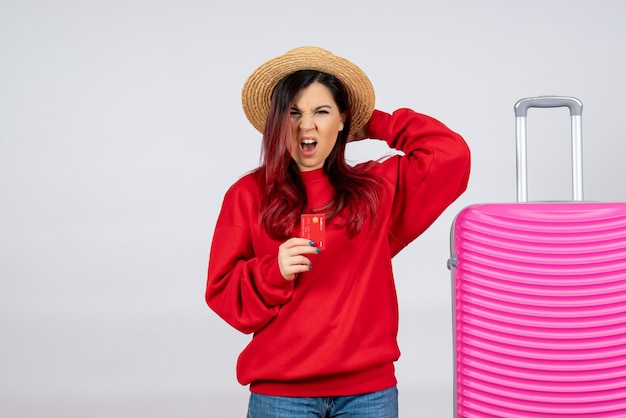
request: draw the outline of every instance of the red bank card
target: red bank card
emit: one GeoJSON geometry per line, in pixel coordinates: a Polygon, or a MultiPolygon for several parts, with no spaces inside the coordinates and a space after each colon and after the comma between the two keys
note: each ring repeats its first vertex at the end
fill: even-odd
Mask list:
{"type": "Polygon", "coordinates": [[[315,242],[318,248],[323,249],[326,243],[325,222],[325,214],[301,214],[301,233],[303,237],[315,242]]]}

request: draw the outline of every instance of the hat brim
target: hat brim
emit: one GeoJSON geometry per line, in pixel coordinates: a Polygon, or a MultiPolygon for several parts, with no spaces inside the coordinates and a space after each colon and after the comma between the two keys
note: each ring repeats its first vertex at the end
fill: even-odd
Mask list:
{"type": "Polygon", "coordinates": [[[271,101],[271,96],[275,87],[279,81],[288,75],[300,70],[316,70],[330,74],[339,79],[347,90],[352,117],[350,134],[354,134],[368,122],[373,112],[375,104],[375,95],[373,87],[367,75],[355,64],[322,48],[309,46],[305,46],[293,49],[284,54],[269,60],[257,68],[248,78],[244,84],[242,91],[242,104],[245,115],[251,123],[259,132],[263,133],[271,101]]]}

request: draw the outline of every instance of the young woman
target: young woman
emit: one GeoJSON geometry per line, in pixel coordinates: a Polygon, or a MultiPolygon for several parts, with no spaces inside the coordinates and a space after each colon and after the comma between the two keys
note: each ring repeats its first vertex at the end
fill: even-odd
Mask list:
{"type": "Polygon", "coordinates": [[[254,335],[239,357],[236,372],[240,383],[251,387],[248,418],[307,417],[397,418],[398,406],[394,363],[400,354],[397,342],[398,310],[391,258],[421,234],[467,188],[471,155],[464,140],[437,120],[406,108],[387,113],[374,109],[374,90],[367,76],[358,66],[319,47],[300,47],[262,64],[245,82],[242,95],[243,107],[250,122],[263,133],[262,166],[238,180],[226,193],[213,237],[209,262],[206,302],[219,316],[239,331],[254,335]],[[402,153],[382,161],[350,166],[345,159],[346,142],[367,138],[383,140],[402,153]],[[325,222],[317,242],[310,239],[302,228],[303,213],[325,222]]]}

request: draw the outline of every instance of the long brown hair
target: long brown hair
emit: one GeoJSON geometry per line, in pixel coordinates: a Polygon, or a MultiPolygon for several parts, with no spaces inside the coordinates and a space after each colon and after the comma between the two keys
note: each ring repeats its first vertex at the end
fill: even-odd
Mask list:
{"type": "Polygon", "coordinates": [[[350,166],[345,159],[345,150],[351,124],[350,110],[347,92],[339,80],[330,74],[311,70],[300,70],[286,77],[278,83],[274,90],[263,137],[260,171],[263,175],[261,180],[262,196],[260,211],[260,222],[272,239],[283,240],[291,236],[301,214],[307,207],[307,197],[297,166],[290,153],[291,133],[289,117],[294,98],[298,92],[316,82],[320,83],[329,89],[341,113],[346,115],[343,130],[339,132],[336,143],[324,164],[324,170],[335,192],[333,199],[323,208],[314,208],[321,212],[326,212],[327,222],[339,215],[342,219],[341,225],[346,227],[348,235],[352,237],[359,233],[366,224],[376,216],[376,209],[382,188],[377,179],[369,170],[373,163],[350,166]]]}

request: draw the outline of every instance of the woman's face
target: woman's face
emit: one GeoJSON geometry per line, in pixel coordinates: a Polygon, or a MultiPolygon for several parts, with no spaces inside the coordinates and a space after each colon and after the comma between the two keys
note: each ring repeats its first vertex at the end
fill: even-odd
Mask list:
{"type": "Polygon", "coordinates": [[[290,152],[300,171],[310,171],[323,167],[325,160],[330,154],[337,140],[338,133],[343,129],[345,117],[339,110],[329,89],[321,83],[316,82],[301,90],[295,97],[290,111],[291,131],[292,135],[290,152]]]}

